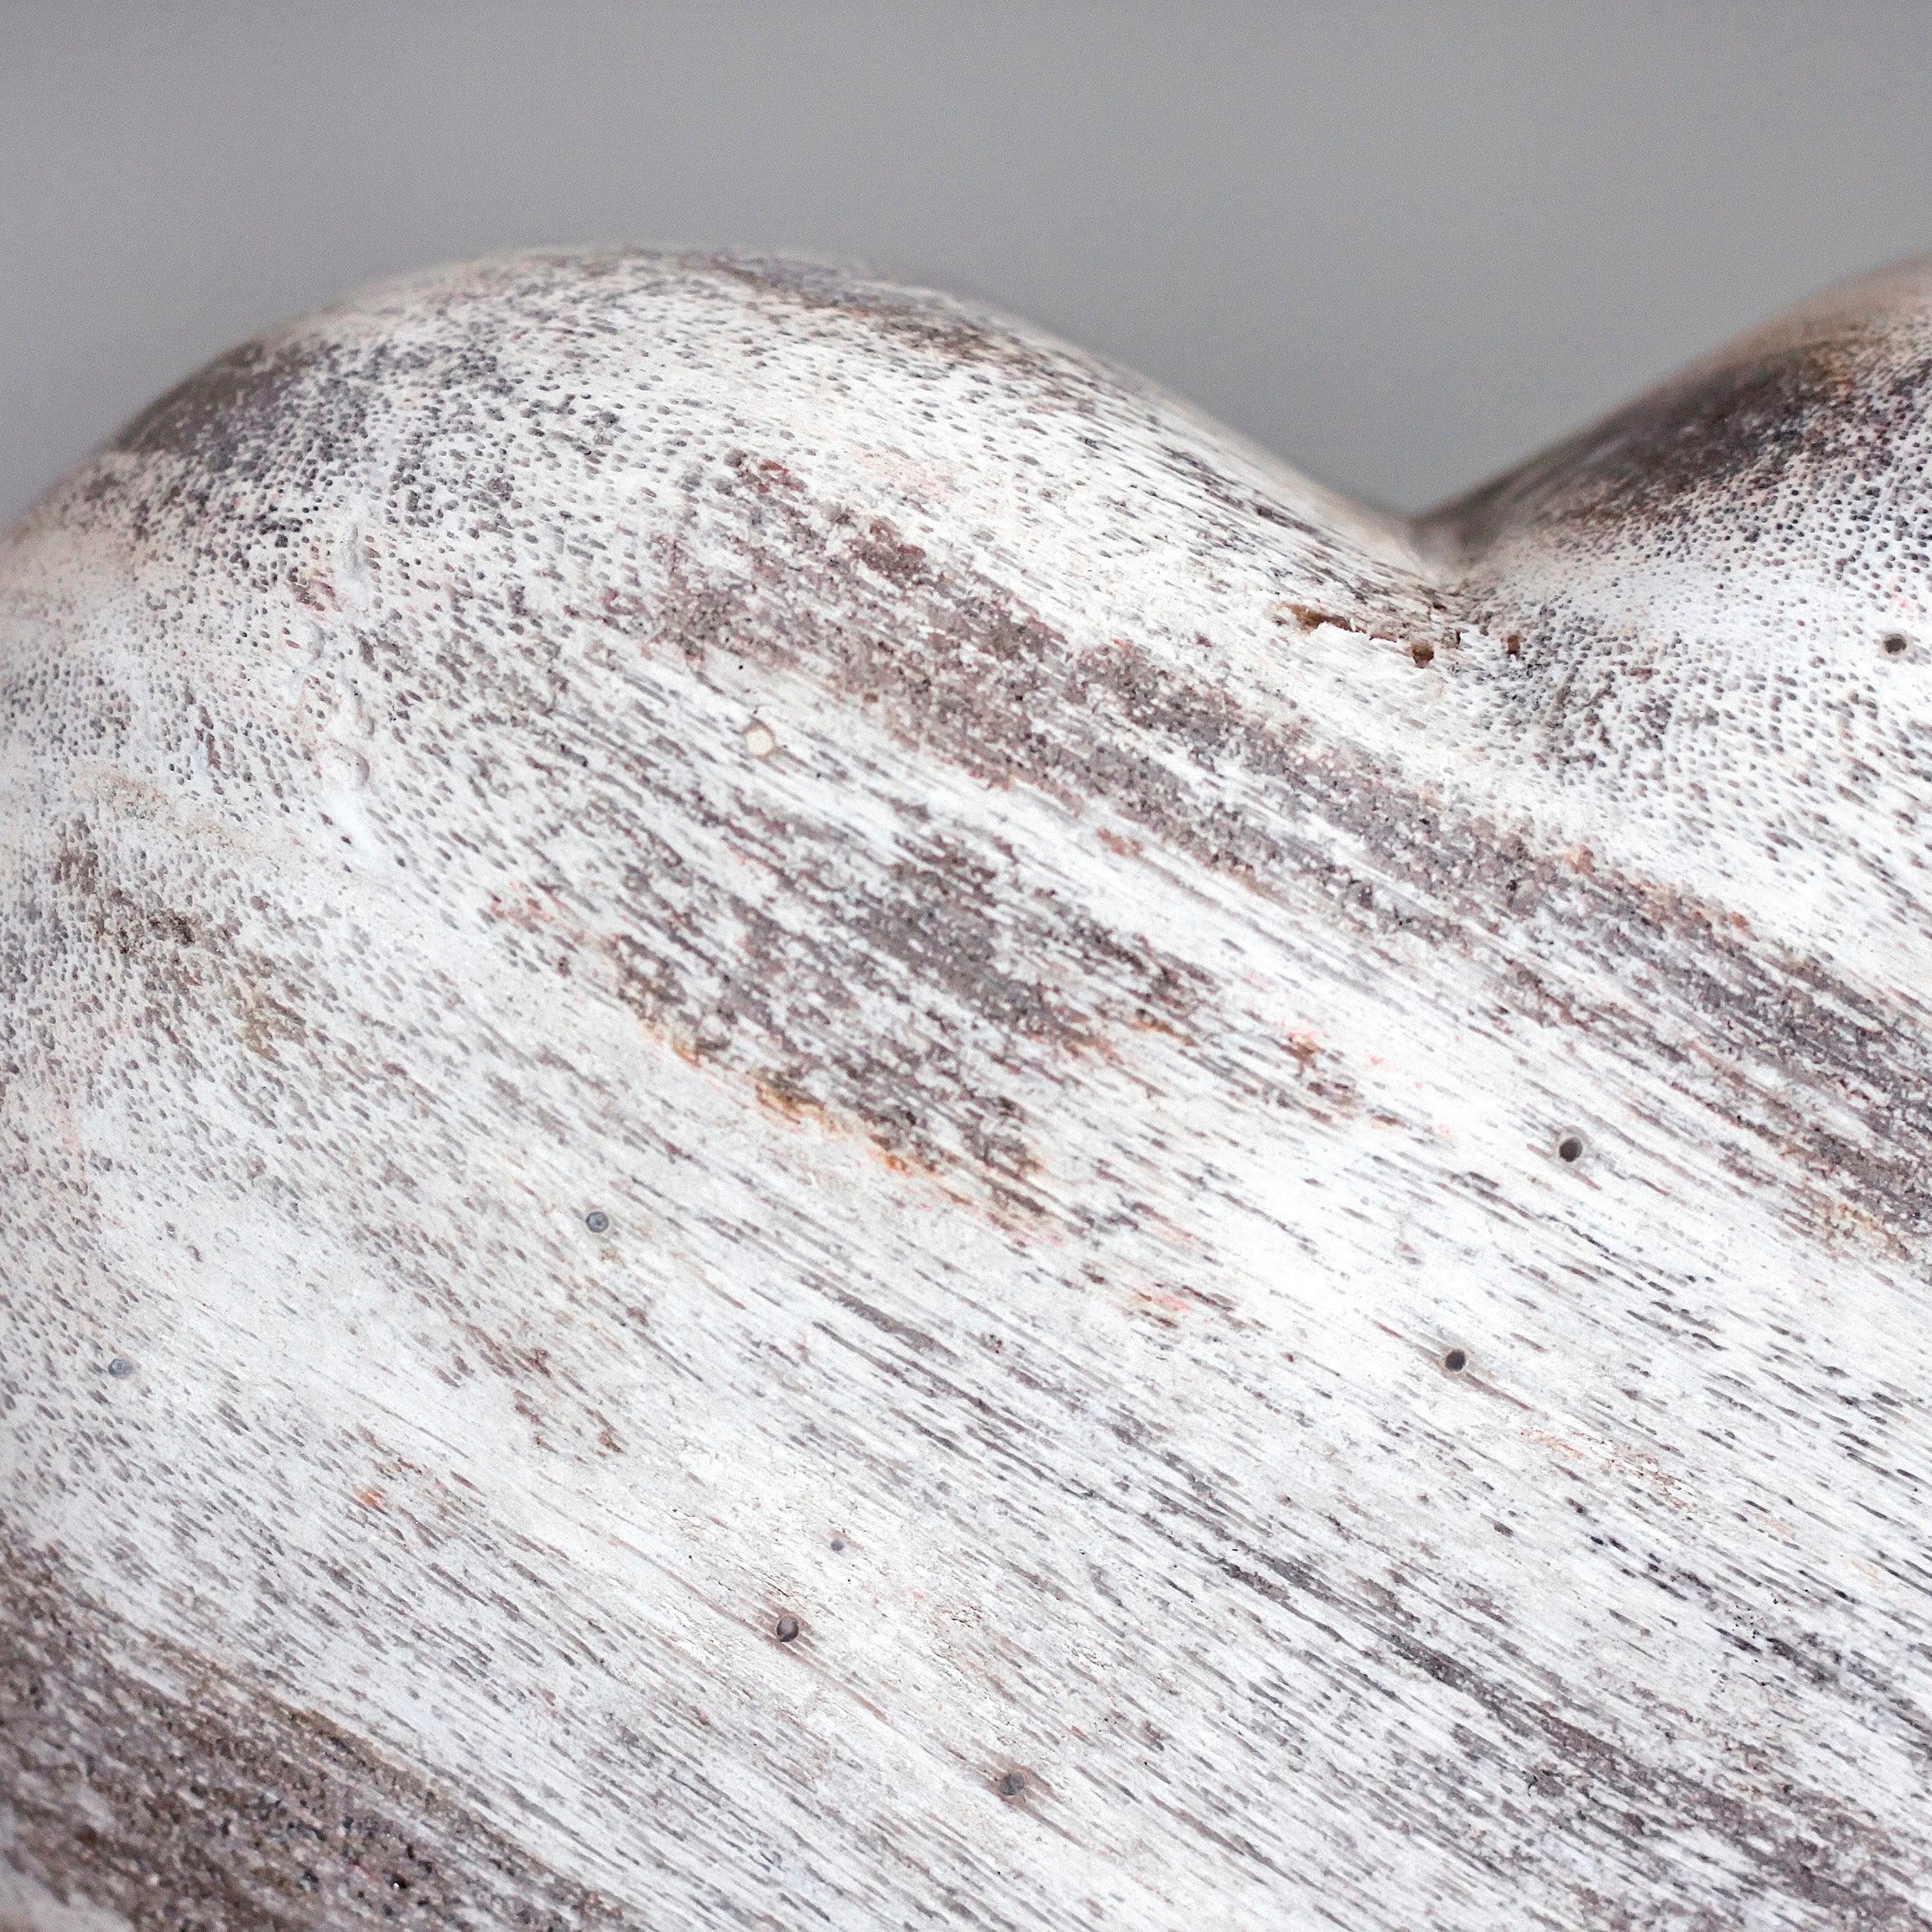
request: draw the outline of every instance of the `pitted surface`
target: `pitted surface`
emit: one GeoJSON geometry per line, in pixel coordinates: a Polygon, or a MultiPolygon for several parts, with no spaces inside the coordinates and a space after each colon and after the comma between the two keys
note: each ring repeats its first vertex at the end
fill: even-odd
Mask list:
{"type": "Polygon", "coordinates": [[[153,408],[35,512],[0,552],[0,1274],[6,1556],[0,1919],[153,1927],[888,1925],[1815,1928],[1932,1925],[1923,1521],[1932,1052],[1922,982],[1923,559],[1903,547],[1917,480],[1919,283],[1838,299],[1411,535],[1324,495],[1156,393],[1026,328],[824,266],[719,257],[512,257],[378,289],[236,351],[153,408]]]}

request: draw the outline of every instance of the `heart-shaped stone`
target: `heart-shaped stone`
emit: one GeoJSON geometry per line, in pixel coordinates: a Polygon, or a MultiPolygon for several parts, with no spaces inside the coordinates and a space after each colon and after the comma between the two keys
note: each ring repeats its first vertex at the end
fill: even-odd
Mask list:
{"type": "Polygon", "coordinates": [[[833,268],[761,258],[548,252],[384,287],[247,345],[162,400],[43,502],[0,552],[3,1379],[0,1923],[13,1927],[717,1926],[1862,1928],[1932,1926],[1925,1298],[1932,1048],[1926,1005],[1932,278],[1914,267],[1814,304],[1505,480],[1415,525],[1338,501],[1160,394],[1026,328],[833,268]]]}

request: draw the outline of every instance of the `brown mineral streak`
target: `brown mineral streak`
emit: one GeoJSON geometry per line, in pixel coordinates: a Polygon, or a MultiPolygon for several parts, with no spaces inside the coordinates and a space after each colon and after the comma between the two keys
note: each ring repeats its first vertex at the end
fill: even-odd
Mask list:
{"type": "Polygon", "coordinates": [[[1932,738],[1909,644],[1929,613],[1919,541],[1932,300],[1917,270],[1821,302],[1411,530],[1325,496],[1146,387],[1016,324],[810,262],[618,252],[509,257],[379,289],[236,351],[150,408],[0,547],[0,1932],[421,1926],[1258,1927],[1932,1928],[1923,1487],[1932,1026],[1899,937],[1924,932],[1923,865],[1899,845],[1932,738]],[[1816,851],[1822,883],[1764,886],[1816,851]]]}

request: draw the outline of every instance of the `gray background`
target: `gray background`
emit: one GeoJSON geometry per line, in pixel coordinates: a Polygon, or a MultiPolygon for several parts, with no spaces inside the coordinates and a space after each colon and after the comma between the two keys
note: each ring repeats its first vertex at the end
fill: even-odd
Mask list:
{"type": "Polygon", "coordinates": [[[0,521],[11,515],[148,397],[239,336],[382,273],[522,242],[587,238],[787,244],[865,258],[904,275],[985,296],[1152,374],[1330,482],[1408,507],[1467,486],[1800,293],[1932,243],[1932,10],[1867,3],[1405,5],[953,0],[695,0],[690,4],[308,0],[127,4],[0,0],[0,521]]]}

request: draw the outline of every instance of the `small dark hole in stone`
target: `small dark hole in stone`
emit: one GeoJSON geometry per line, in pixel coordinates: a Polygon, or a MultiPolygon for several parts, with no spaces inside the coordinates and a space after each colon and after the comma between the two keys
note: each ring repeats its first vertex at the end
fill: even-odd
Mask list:
{"type": "Polygon", "coordinates": [[[1436,653],[1434,646],[1427,641],[1419,641],[1410,647],[1410,654],[1415,662],[1419,666],[1426,667],[1432,662],[1436,653]]]}
{"type": "Polygon", "coordinates": [[[1903,634],[1893,633],[1886,636],[1882,641],[1882,648],[1886,655],[1895,657],[1904,654],[1909,648],[1909,639],[1903,634]]]}
{"type": "Polygon", "coordinates": [[[1580,1134],[1571,1130],[1561,1135],[1558,1140],[1557,1150],[1560,1158],[1567,1163],[1574,1163],[1580,1160],[1584,1151],[1584,1140],[1580,1134]]]}
{"type": "Polygon", "coordinates": [[[774,1627],[774,1634],[780,1643],[791,1643],[799,1636],[801,1626],[797,1618],[787,1613],[778,1618],[774,1627]]]}
{"type": "Polygon", "coordinates": [[[134,1365],[131,1360],[122,1356],[118,1355],[111,1359],[107,1366],[107,1372],[110,1376],[118,1379],[131,1376],[134,1371],[134,1365]]]}
{"type": "Polygon", "coordinates": [[[834,1552],[842,1552],[846,1547],[845,1540],[841,1537],[834,1536],[830,1542],[830,1548],[834,1552]]]}
{"type": "Polygon", "coordinates": [[[1512,633],[1507,637],[1505,647],[1507,654],[1512,657],[1520,657],[1522,648],[1522,641],[1520,634],[1512,633]]]}
{"type": "Polygon", "coordinates": [[[603,1210],[592,1210],[585,1215],[585,1225],[592,1233],[600,1233],[607,1231],[610,1225],[610,1217],[603,1210]]]}
{"type": "Polygon", "coordinates": [[[1008,1770],[998,1779],[997,1789],[1000,1795],[1009,1798],[1019,1796],[1026,1791],[1027,1780],[1024,1773],[1018,1770],[1008,1770]]]}
{"type": "Polygon", "coordinates": [[[1453,1348],[1446,1353],[1443,1359],[1443,1366],[1453,1374],[1462,1372],[1467,1366],[1467,1358],[1465,1351],[1460,1348],[1453,1348]]]}

